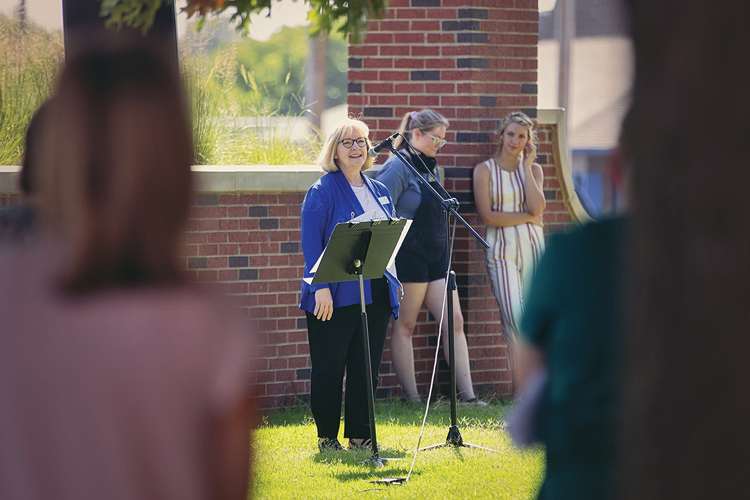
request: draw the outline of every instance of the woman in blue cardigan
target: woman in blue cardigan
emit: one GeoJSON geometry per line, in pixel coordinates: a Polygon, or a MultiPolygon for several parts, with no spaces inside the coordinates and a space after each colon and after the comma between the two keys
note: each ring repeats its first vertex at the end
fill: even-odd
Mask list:
{"type": "MultiPolygon", "coordinates": [[[[309,345],[312,364],[310,402],[318,433],[320,451],[344,451],[338,439],[344,372],[346,368],[345,426],[344,437],[349,439],[349,448],[370,446],[370,432],[364,357],[364,343],[362,338],[359,281],[312,285],[303,281],[300,308],[306,312],[309,345]]],[[[394,205],[384,184],[367,177],[361,173],[372,166],[373,160],[367,155],[369,127],[359,120],[346,119],[338,124],[327,138],[317,162],[327,174],[313,184],[306,194],[301,211],[301,243],[305,261],[304,278],[312,277],[311,269],[318,260],[336,225],[367,213],[366,219],[386,219],[395,214],[394,205]]],[[[364,281],[371,358],[373,391],[378,383],[378,372],[384,348],[388,323],[391,315],[397,318],[399,305],[399,281],[387,270],[383,278],[364,281]]]]}

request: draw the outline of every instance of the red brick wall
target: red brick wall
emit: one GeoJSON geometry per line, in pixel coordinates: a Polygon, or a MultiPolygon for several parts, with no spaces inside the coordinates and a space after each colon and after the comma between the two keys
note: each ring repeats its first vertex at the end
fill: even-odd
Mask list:
{"type": "MultiPolygon", "coordinates": [[[[197,195],[183,244],[183,265],[195,280],[210,283],[231,298],[245,313],[261,334],[260,369],[256,376],[261,391],[261,407],[266,409],[293,403],[297,395],[304,399],[309,393],[309,358],[304,317],[298,308],[303,262],[300,246],[300,208],[309,176],[296,183],[297,192],[238,192],[204,193],[197,195]]],[[[479,392],[493,391],[499,393],[510,389],[505,347],[501,340],[498,309],[485,276],[483,251],[462,232],[463,248],[456,252],[456,269],[461,283],[462,305],[466,321],[474,381],[479,392]]],[[[547,231],[562,229],[572,223],[563,200],[560,180],[560,158],[553,125],[541,125],[539,129],[540,145],[539,161],[544,167],[548,210],[544,217],[547,231]]],[[[423,389],[428,385],[436,341],[434,323],[429,321],[423,311],[415,340],[419,380],[423,389]]],[[[400,394],[395,374],[391,373],[390,354],[386,345],[378,396],[396,396],[400,394]]],[[[17,202],[20,195],[13,193],[0,193],[0,206],[17,202]]],[[[466,218],[484,235],[484,230],[475,214],[465,211],[466,218]]],[[[439,377],[445,392],[448,374],[443,361],[439,377]]]]}
{"type": "Polygon", "coordinates": [[[239,193],[201,194],[197,196],[183,247],[184,265],[196,281],[214,283],[218,290],[229,295],[244,312],[261,335],[260,362],[257,381],[261,386],[261,408],[268,408],[294,403],[295,395],[309,394],[310,365],[304,315],[298,308],[304,261],[300,247],[300,207],[305,193],[277,193],[261,194],[239,193]]]}
{"type": "MultiPolygon", "coordinates": [[[[257,380],[261,387],[261,403],[264,409],[293,403],[296,396],[306,398],[309,393],[309,375],[310,365],[304,317],[298,308],[303,262],[300,246],[300,208],[305,192],[291,193],[204,193],[197,196],[183,250],[185,266],[196,280],[214,283],[223,293],[228,293],[261,332],[260,367],[257,380]]],[[[456,269],[461,285],[461,299],[473,367],[473,380],[479,392],[507,393],[510,389],[506,347],[502,342],[498,308],[485,273],[484,251],[461,230],[462,246],[456,253],[456,269]]],[[[545,172],[545,188],[548,204],[544,217],[546,232],[564,229],[573,223],[563,201],[559,177],[560,158],[553,125],[540,125],[539,130],[539,161],[545,172]]],[[[434,324],[423,310],[414,340],[416,364],[421,389],[426,390],[432,366],[436,336],[434,324]]],[[[397,380],[390,367],[389,341],[384,356],[378,395],[382,397],[401,395],[397,380]]],[[[441,369],[438,376],[443,393],[447,392],[448,374],[441,350],[441,369]]],[[[484,236],[485,230],[475,213],[464,211],[465,218],[484,236]]]]}
{"type": "Polygon", "coordinates": [[[570,229],[576,225],[570,212],[564,201],[563,192],[561,188],[561,167],[561,153],[558,149],[559,145],[557,134],[558,127],[551,124],[541,124],[536,127],[539,141],[537,162],[542,166],[544,174],[544,189],[546,201],[546,207],[543,217],[545,235],[570,229]]]}
{"type": "MultiPolygon", "coordinates": [[[[393,0],[386,20],[371,22],[369,35],[361,46],[350,47],[349,111],[362,114],[371,127],[373,139],[382,139],[397,129],[403,113],[429,106],[445,114],[451,122],[447,137],[449,141],[439,156],[439,164],[446,169],[445,185],[461,202],[460,212],[482,235],[486,234],[476,215],[471,192],[472,166],[492,155],[496,120],[517,108],[536,118],[536,67],[538,16],[536,0],[393,0]]],[[[300,246],[300,207],[306,186],[294,186],[295,192],[206,192],[198,195],[183,246],[184,265],[196,280],[211,283],[232,297],[262,334],[257,382],[261,385],[261,408],[292,404],[296,396],[307,398],[310,368],[304,316],[298,308],[303,262],[300,246]]],[[[458,228],[453,267],[457,273],[475,386],[478,393],[510,394],[511,388],[506,345],[502,342],[498,308],[486,277],[483,248],[462,228],[458,228]]],[[[545,232],[563,229],[572,224],[561,186],[561,154],[555,125],[539,125],[539,163],[544,167],[546,199],[545,232]]],[[[426,394],[436,341],[435,324],[422,311],[414,340],[419,389],[426,394]]],[[[387,343],[378,396],[400,396],[396,375],[392,373],[387,343]]],[[[441,358],[440,391],[447,394],[447,368],[441,358]]],[[[17,196],[0,194],[0,207],[17,196]]]]}

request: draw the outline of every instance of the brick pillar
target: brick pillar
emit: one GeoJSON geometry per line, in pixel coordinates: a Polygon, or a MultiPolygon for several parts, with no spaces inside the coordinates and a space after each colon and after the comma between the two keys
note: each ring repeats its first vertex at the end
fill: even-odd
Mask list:
{"type": "MultiPolygon", "coordinates": [[[[494,133],[498,119],[514,109],[536,118],[537,83],[538,0],[391,0],[386,18],[369,23],[369,32],[363,43],[349,48],[349,112],[362,116],[371,128],[371,138],[380,141],[396,130],[404,113],[428,107],[439,111],[451,121],[446,137],[449,142],[438,155],[438,165],[445,168],[445,186],[461,203],[460,213],[484,236],[485,231],[476,215],[471,188],[472,167],[494,153],[494,133]]],[[[465,229],[460,227],[455,245],[453,268],[457,274],[473,368],[473,381],[478,391],[509,395],[511,388],[506,347],[500,337],[499,311],[485,274],[484,251],[465,229]]],[[[420,316],[414,343],[420,392],[428,385],[435,342],[435,329],[425,313],[420,316]]],[[[394,378],[383,374],[384,386],[397,385],[394,378]]],[[[440,374],[443,393],[447,382],[446,373],[440,374]]]]}

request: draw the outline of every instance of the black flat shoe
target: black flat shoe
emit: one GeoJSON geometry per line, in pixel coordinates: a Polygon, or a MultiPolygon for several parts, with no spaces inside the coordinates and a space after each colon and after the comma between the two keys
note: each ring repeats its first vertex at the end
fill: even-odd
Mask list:
{"type": "Polygon", "coordinates": [[[333,451],[341,452],[343,451],[347,451],[340,443],[337,439],[333,438],[326,438],[322,441],[319,441],[318,446],[320,452],[333,451]]]}
{"type": "MultiPolygon", "coordinates": [[[[349,438],[348,449],[354,451],[371,450],[372,446],[372,442],[370,438],[368,438],[363,440],[360,444],[356,444],[352,439],[349,438]]],[[[386,449],[378,444],[376,448],[380,451],[386,449]]]]}

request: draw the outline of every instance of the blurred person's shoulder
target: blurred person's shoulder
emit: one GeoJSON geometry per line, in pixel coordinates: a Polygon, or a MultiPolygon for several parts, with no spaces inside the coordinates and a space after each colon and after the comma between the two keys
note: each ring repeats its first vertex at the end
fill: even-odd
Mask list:
{"type": "Polygon", "coordinates": [[[253,384],[253,374],[257,369],[259,360],[257,331],[247,313],[240,310],[235,296],[233,304],[231,298],[201,284],[148,286],[141,290],[119,290],[112,298],[116,303],[116,312],[124,322],[135,316],[141,319],[133,324],[150,324],[148,332],[139,332],[140,350],[157,350],[165,353],[163,360],[168,371],[180,374],[193,381],[196,390],[202,387],[205,391],[209,407],[214,414],[224,413],[246,398],[253,384]]]}
{"type": "Polygon", "coordinates": [[[7,245],[0,248],[0,301],[9,306],[14,303],[29,306],[47,306],[48,315],[59,314],[62,320],[93,321],[100,318],[110,318],[106,322],[111,334],[128,331],[134,328],[153,329],[157,334],[162,333],[162,342],[172,333],[179,331],[182,340],[189,336],[197,338],[205,337],[214,341],[232,335],[254,340],[253,332],[249,322],[236,306],[230,303],[230,298],[220,294],[204,285],[186,282],[137,284],[103,288],[77,294],[66,293],[61,284],[65,268],[62,246],[48,240],[28,246],[7,245]]]}
{"type": "Polygon", "coordinates": [[[603,245],[619,244],[624,237],[627,225],[627,218],[619,216],[602,219],[598,221],[585,224],[566,232],[556,233],[548,237],[547,252],[562,252],[576,254],[584,253],[585,254],[596,253],[598,248],[603,245]]]}
{"type": "Polygon", "coordinates": [[[107,311],[114,317],[119,317],[125,325],[135,322],[151,325],[155,335],[162,337],[162,342],[172,342],[182,343],[189,341],[211,345],[223,342],[242,341],[247,344],[254,343],[255,337],[250,321],[241,312],[238,306],[231,304],[229,296],[222,295],[202,284],[190,283],[165,283],[159,284],[138,285],[103,290],[83,299],[86,303],[81,306],[95,310],[107,311]]]}
{"type": "Polygon", "coordinates": [[[0,249],[0,313],[8,338],[22,339],[27,350],[42,354],[64,340],[67,349],[76,354],[68,361],[84,364],[93,358],[108,369],[98,374],[102,380],[127,381],[126,388],[139,387],[149,391],[170,390],[188,385],[219,411],[224,411],[249,390],[256,365],[258,341],[251,321],[230,298],[200,284],[186,283],[164,283],[111,287],[75,294],[66,293],[61,285],[64,258],[61,246],[45,242],[29,248],[0,249]]]}
{"type": "Polygon", "coordinates": [[[40,286],[46,288],[50,281],[47,277],[51,274],[53,269],[59,268],[59,261],[62,254],[52,246],[42,244],[36,240],[27,243],[17,238],[4,241],[0,244],[0,305],[9,303],[3,300],[4,294],[12,297],[21,298],[32,289],[38,292],[40,286]]]}

